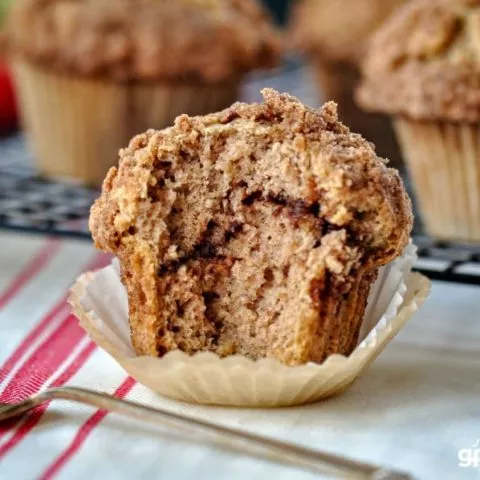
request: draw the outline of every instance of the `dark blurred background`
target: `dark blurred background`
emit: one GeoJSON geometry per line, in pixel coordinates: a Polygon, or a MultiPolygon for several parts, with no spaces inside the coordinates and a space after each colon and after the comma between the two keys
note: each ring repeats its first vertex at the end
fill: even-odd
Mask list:
{"type": "MultiPolygon", "coordinates": [[[[272,12],[277,23],[281,24],[285,24],[290,3],[296,0],[263,0],[264,2],[269,8],[272,12]]],[[[336,0],[331,0],[334,1],[336,0]]]]}

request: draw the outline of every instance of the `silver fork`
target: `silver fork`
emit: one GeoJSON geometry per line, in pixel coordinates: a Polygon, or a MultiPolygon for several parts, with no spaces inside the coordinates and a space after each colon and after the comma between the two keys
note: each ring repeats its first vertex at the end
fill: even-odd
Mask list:
{"type": "Polygon", "coordinates": [[[110,395],[79,388],[65,387],[49,389],[16,404],[0,404],[0,422],[17,417],[50,400],[60,399],[89,405],[98,408],[121,414],[125,416],[145,421],[158,423],[184,429],[186,426],[196,432],[206,434],[211,443],[224,448],[232,449],[271,461],[316,472],[330,477],[381,480],[407,480],[413,478],[406,474],[324,452],[319,451],[219,425],[202,420],[150,407],[133,402],[118,399],[110,395]]]}

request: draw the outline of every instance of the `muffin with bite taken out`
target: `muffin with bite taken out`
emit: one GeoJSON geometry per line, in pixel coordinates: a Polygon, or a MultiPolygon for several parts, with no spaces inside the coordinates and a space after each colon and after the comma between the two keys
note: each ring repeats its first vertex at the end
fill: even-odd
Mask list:
{"type": "Polygon", "coordinates": [[[198,117],[179,116],[172,127],[159,131],[151,130],[134,138],[120,154],[120,165],[111,169],[104,182],[101,196],[91,209],[90,226],[97,247],[118,256],[123,281],[128,293],[130,326],[133,345],[138,355],[161,356],[177,348],[189,354],[207,350],[222,356],[240,354],[252,359],[273,358],[288,365],[321,362],[333,353],[350,354],[356,347],[370,289],[379,268],[399,256],[408,241],[412,225],[411,205],[396,169],[389,169],[370,143],[339,122],[334,103],[327,103],[319,111],[307,108],[295,98],[266,88],[262,104],[237,103],[220,112],[198,117]]]}

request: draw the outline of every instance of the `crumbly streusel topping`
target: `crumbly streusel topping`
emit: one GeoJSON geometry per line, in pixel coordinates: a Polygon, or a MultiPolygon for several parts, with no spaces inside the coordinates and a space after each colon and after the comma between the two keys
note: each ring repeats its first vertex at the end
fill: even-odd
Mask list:
{"type": "Polygon", "coordinates": [[[24,0],[15,3],[8,26],[8,45],[10,50],[58,71],[89,76],[106,76],[120,81],[169,79],[208,82],[221,82],[250,69],[274,65],[279,56],[280,42],[268,16],[256,0],[24,0]]]}
{"type": "Polygon", "coordinates": [[[405,2],[405,0],[303,0],[297,1],[293,11],[292,30],[292,37],[296,47],[322,60],[332,62],[344,61],[357,63],[364,52],[365,43],[370,36],[392,12],[397,7],[405,2]]]}
{"type": "Polygon", "coordinates": [[[403,115],[420,120],[433,120],[457,122],[478,122],[480,118],[480,0],[414,0],[399,11],[375,36],[363,66],[364,79],[357,96],[360,104],[370,110],[386,112],[396,115],[403,115]]]}

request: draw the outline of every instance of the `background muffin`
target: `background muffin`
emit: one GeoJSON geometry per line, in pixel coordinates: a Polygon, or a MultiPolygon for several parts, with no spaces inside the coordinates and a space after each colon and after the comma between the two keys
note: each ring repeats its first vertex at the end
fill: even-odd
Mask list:
{"type": "Polygon", "coordinates": [[[9,51],[14,67],[26,126],[32,137],[41,171],[47,174],[73,176],[91,182],[99,182],[115,159],[117,147],[127,141],[132,135],[149,127],[161,128],[172,122],[176,115],[183,113],[199,114],[225,107],[236,98],[238,86],[244,74],[254,68],[272,65],[278,58],[279,42],[266,14],[255,0],[180,0],[175,2],[142,0],[25,0],[16,3],[11,12],[7,33],[9,51]]]}
{"type": "Polygon", "coordinates": [[[398,12],[376,35],[363,67],[364,79],[358,94],[359,101],[368,109],[387,113],[393,116],[401,144],[404,150],[427,230],[432,235],[441,239],[480,241],[480,0],[414,0],[398,12]]]}
{"type": "Polygon", "coordinates": [[[179,116],[173,127],[137,136],[121,154],[120,167],[111,169],[103,185],[103,193],[92,209],[90,225],[97,247],[116,255],[121,262],[122,278],[128,292],[132,342],[139,355],[159,356],[177,348],[190,354],[204,350],[223,355],[236,353],[255,359],[270,357],[291,365],[322,361],[333,352],[349,355],[356,346],[370,288],[379,267],[399,256],[408,241],[412,223],[411,206],[397,171],[389,168],[376,154],[372,145],[339,122],[333,102],[316,111],[309,109],[292,97],[266,88],[263,104],[235,104],[227,110],[202,117],[179,116]]]}
{"type": "Polygon", "coordinates": [[[366,114],[359,109],[354,101],[353,93],[359,79],[358,64],[365,52],[369,38],[389,15],[406,0],[301,0],[296,3],[292,12],[291,29],[291,37],[295,47],[307,54],[314,71],[323,100],[335,100],[339,105],[339,116],[353,129],[375,143],[379,154],[390,159],[397,167],[400,163],[401,157],[394,133],[387,118],[381,115],[366,114]]]}

